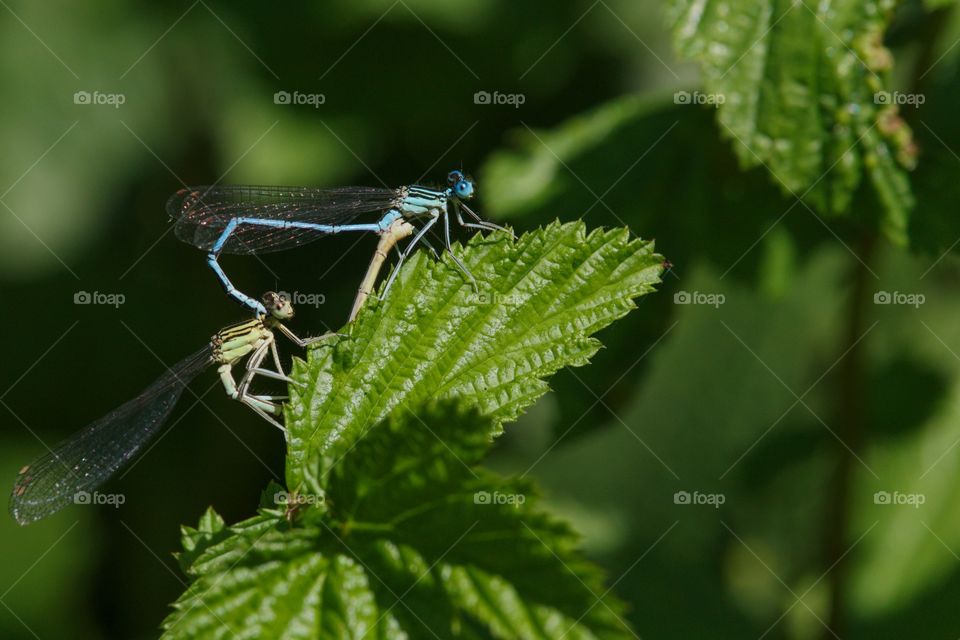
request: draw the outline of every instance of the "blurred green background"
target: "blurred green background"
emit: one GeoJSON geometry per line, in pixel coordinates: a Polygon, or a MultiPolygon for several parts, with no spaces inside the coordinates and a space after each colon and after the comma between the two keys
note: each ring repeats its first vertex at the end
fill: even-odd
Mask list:
{"type": "MultiPolygon", "coordinates": [[[[2,3],[0,10],[0,140],[0,293],[7,304],[7,337],[0,376],[0,477],[8,477],[48,446],[123,402],[243,312],[224,296],[198,251],[175,240],[163,209],[167,196],[185,184],[240,183],[377,186],[439,181],[454,167],[478,178],[477,210],[522,230],[553,220],[585,219],[590,226],[627,225],[673,262],[660,291],[600,337],[607,346],[590,367],[560,374],[551,393],[501,439],[493,466],[539,479],[552,507],[583,532],[585,549],[608,570],[609,583],[630,605],[629,620],[645,638],[956,638],[960,626],[960,418],[960,262],[954,256],[960,132],[955,116],[960,30],[953,10],[904,2],[888,34],[896,58],[895,81],[914,86],[921,73],[927,103],[905,115],[918,137],[919,165],[911,179],[918,204],[910,224],[914,250],[893,247],[872,229],[876,203],[867,189],[858,190],[851,216],[821,218],[782,193],[761,168],[742,171],[709,106],[675,104],[674,92],[698,87],[697,65],[677,60],[662,2],[614,0],[555,3],[356,0],[321,3],[2,3]],[[74,304],[78,292],[123,295],[122,306],[74,304]],[[323,94],[323,104],[277,104],[275,93],[323,94]],[[881,293],[923,296],[923,304],[873,304],[881,293]],[[522,104],[484,104],[476,92],[522,96],[522,104]],[[877,495],[923,496],[919,506],[886,504],[877,495]],[[77,104],[76,92],[123,104],[77,104]]],[[[0,638],[151,638],[185,583],[173,559],[181,523],[193,524],[210,503],[231,523],[251,514],[267,481],[283,478],[281,437],[242,406],[224,397],[212,372],[196,381],[156,446],[107,490],[124,494],[123,507],[74,507],[24,530],[5,518],[0,525],[0,638]]],[[[236,284],[253,293],[273,288],[323,296],[324,304],[299,307],[294,329],[305,335],[341,326],[375,239],[342,237],[265,259],[223,259],[236,284]]]]}

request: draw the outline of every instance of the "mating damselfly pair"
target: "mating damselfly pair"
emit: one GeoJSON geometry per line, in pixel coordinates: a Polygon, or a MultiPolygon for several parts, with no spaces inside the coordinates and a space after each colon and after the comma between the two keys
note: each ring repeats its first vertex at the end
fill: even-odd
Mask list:
{"type": "Polygon", "coordinates": [[[483,220],[465,204],[474,194],[474,183],[459,171],[449,172],[445,189],[413,185],[393,190],[361,187],[327,189],[249,186],[208,186],[183,189],[170,198],[166,208],[175,221],[177,237],[207,252],[207,261],[230,296],[257,314],[254,319],[230,326],[216,333],[206,346],[170,368],[144,392],[54,447],[45,455],[20,470],[11,496],[10,513],[22,525],[50,516],[75,500],[77,495],[95,490],[123,468],[159,431],[188,384],[207,367],[217,364],[224,390],[279,428],[283,397],[253,394],[250,387],[257,375],[291,383],[283,369],[273,331],[278,330],[302,348],[326,337],[301,339],[282,323],[294,316],[289,299],[269,291],[259,301],[236,289],[218,263],[220,253],[249,254],[272,252],[299,246],[326,235],[348,232],[373,232],[381,238],[357,294],[348,321],[353,321],[371,291],[389,250],[412,235],[384,288],[385,296],[405,259],[420,242],[432,248],[425,235],[442,217],[444,244],[456,264],[476,289],[476,279],[452,251],[449,217],[454,216],[461,226],[481,230],[503,230],[483,220]],[[232,370],[245,359],[245,372],[237,384],[232,370]],[[376,214],[373,222],[360,222],[364,215],[376,214]],[[275,369],[262,366],[270,354],[275,369]]]}

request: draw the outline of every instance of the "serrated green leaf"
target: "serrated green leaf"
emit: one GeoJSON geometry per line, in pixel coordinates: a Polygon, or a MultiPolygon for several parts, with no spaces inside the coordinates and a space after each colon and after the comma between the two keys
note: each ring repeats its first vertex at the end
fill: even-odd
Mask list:
{"type": "Polygon", "coordinates": [[[605,592],[598,571],[577,553],[578,539],[569,528],[539,510],[530,482],[499,478],[473,464],[489,448],[493,419],[459,409],[450,402],[399,408],[346,453],[321,479],[326,509],[313,508],[292,522],[267,512],[230,529],[230,537],[207,548],[188,569],[195,579],[165,623],[165,638],[275,637],[292,638],[412,638],[427,637],[558,638],[620,638],[632,635],[621,617],[623,606],[605,592]]]}
{"type": "Polygon", "coordinates": [[[297,363],[288,417],[288,481],[299,501],[283,510],[270,503],[274,485],[264,494],[259,515],[226,530],[212,512],[197,532],[189,531],[181,559],[194,581],[164,625],[167,638],[224,636],[309,638],[410,637],[578,638],[625,637],[631,633],[621,618],[623,606],[606,594],[598,571],[577,553],[578,539],[569,528],[536,508],[536,494],[528,481],[499,478],[476,466],[502,425],[547,390],[545,378],[565,366],[583,365],[600,346],[591,334],[628,312],[637,298],[658,283],[663,261],[648,242],[630,239],[625,230],[586,232],[583,223],[555,224],[514,241],[505,234],[474,238],[466,247],[454,249],[483,286],[475,294],[449,259],[437,263],[420,253],[402,270],[387,299],[361,315],[348,337],[312,350],[306,363],[297,363]]]}
{"type": "Polygon", "coordinates": [[[212,508],[208,508],[201,517],[197,528],[181,526],[181,544],[183,551],[176,555],[184,572],[206,549],[217,541],[221,540],[226,536],[224,520],[212,508]]]}
{"type": "Polygon", "coordinates": [[[653,243],[630,238],[624,229],[586,231],[584,223],[554,224],[514,240],[504,233],[474,237],[466,247],[453,249],[481,284],[476,294],[447,255],[440,262],[420,251],[402,271],[386,299],[374,311],[361,314],[347,339],[311,350],[308,364],[298,363],[292,375],[296,382],[288,408],[288,486],[297,488],[306,482],[305,470],[323,453],[332,462],[371,426],[400,406],[415,406],[430,399],[464,397],[493,419],[493,434],[548,390],[545,379],[563,367],[585,365],[601,344],[590,336],[634,308],[634,299],[651,291],[662,270],[663,258],[654,252],[653,243]]]}
{"type": "Polygon", "coordinates": [[[718,117],[723,133],[730,138],[744,167],[764,166],[785,192],[801,197],[821,213],[845,213],[865,172],[885,209],[883,224],[889,237],[902,243],[913,199],[904,169],[913,167],[915,151],[909,127],[896,115],[896,106],[883,98],[893,57],[881,42],[895,3],[891,0],[843,0],[831,3],[812,3],[805,0],[739,0],[707,3],[702,0],[674,0],[670,11],[679,52],[700,62],[706,90],[718,104],[718,117]]]}

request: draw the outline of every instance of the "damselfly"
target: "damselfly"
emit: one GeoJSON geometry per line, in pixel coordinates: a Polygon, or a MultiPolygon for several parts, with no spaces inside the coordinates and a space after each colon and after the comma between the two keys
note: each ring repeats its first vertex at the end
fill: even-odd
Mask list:
{"type": "Polygon", "coordinates": [[[293,307],[284,296],[268,291],[261,301],[270,314],[227,327],[216,333],[204,347],[173,366],[139,395],[54,447],[49,453],[21,469],[16,479],[10,502],[10,514],[22,525],[47,517],[73,502],[80,502],[109,479],[134,457],[158,432],[188,384],[209,366],[215,365],[227,394],[243,403],[283,431],[283,427],[276,419],[282,412],[281,397],[251,394],[250,386],[256,375],[291,382],[282,367],[273,331],[279,331],[299,346],[305,346],[321,338],[301,339],[282,323],[293,316],[293,307]],[[245,370],[238,384],[233,375],[233,368],[246,358],[245,370]],[[272,354],[275,371],[261,366],[268,354],[272,354]]]}
{"type": "Polygon", "coordinates": [[[476,280],[464,264],[452,251],[450,236],[450,218],[453,214],[460,226],[482,230],[506,230],[481,218],[465,204],[474,196],[474,182],[459,171],[451,171],[447,177],[447,187],[438,189],[419,185],[406,186],[395,189],[361,187],[323,188],[231,185],[190,187],[179,191],[168,200],[166,210],[175,221],[175,231],[178,238],[207,252],[207,261],[229,295],[259,315],[267,313],[260,303],[236,288],[219,265],[220,253],[248,255],[279,251],[302,245],[326,235],[348,232],[371,232],[383,235],[396,220],[417,221],[422,223],[407,246],[401,251],[397,266],[384,287],[384,294],[390,288],[404,260],[421,241],[428,245],[424,235],[442,218],[444,229],[444,242],[454,261],[476,289],[476,280]],[[377,214],[375,221],[357,222],[365,214],[377,214]]]}

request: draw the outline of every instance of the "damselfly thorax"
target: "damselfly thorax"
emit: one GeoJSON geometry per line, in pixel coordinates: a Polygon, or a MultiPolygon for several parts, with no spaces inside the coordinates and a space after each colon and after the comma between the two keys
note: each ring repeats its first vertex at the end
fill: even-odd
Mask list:
{"type": "Polygon", "coordinates": [[[273,330],[266,325],[273,316],[256,318],[229,326],[219,331],[212,336],[210,341],[211,351],[211,359],[216,363],[223,365],[231,366],[273,339],[273,330]]]}
{"type": "Polygon", "coordinates": [[[447,211],[448,203],[448,192],[416,185],[398,188],[398,207],[403,214],[408,217],[417,217],[427,215],[437,216],[447,211]]]}

